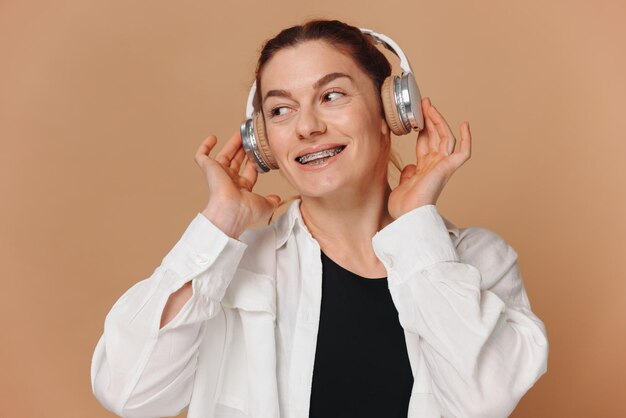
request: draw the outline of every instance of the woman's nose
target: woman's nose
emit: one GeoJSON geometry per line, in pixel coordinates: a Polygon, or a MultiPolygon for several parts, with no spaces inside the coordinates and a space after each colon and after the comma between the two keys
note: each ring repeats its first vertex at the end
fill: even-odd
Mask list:
{"type": "Polygon", "coordinates": [[[308,106],[302,106],[298,111],[296,127],[296,133],[299,139],[307,139],[323,133],[326,131],[326,126],[323,120],[317,112],[315,108],[308,106]]]}

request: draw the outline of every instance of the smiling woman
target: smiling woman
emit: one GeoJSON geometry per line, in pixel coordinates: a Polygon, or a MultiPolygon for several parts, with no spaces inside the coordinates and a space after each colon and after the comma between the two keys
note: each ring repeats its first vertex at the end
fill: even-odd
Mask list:
{"type": "Polygon", "coordinates": [[[369,196],[372,186],[383,191],[387,182],[387,168],[390,150],[389,128],[381,114],[378,89],[370,77],[351,58],[324,41],[309,41],[278,51],[263,68],[259,83],[266,131],[270,148],[282,175],[298,190],[305,201],[310,197],[336,200],[346,195],[345,187],[350,187],[350,194],[358,198],[369,196]]]}
{"type": "Polygon", "coordinates": [[[548,347],[544,324],[532,313],[513,249],[495,233],[480,227],[458,228],[439,214],[436,203],[448,179],[470,158],[471,136],[467,122],[460,127],[460,142],[429,99],[421,99],[408,61],[397,45],[386,36],[335,21],[314,21],[286,29],[265,44],[260,57],[247,120],[216,156],[210,155],[218,140],[212,135],[202,142],[195,157],[209,188],[208,205],[195,218],[152,276],[136,284],[121,297],[107,317],[104,333],[95,350],[91,377],[94,393],[107,408],[122,416],[173,416],[188,407],[188,417],[508,417],[527,390],[546,372],[548,347]],[[251,229],[254,224],[271,216],[281,201],[279,195],[261,196],[253,191],[259,171],[277,168],[301,195],[277,221],[263,228],[251,229]],[[404,134],[418,130],[415,148],[417,163],[403,167],[399,185],[392,189],[387,178],[391,133],[404,134]],[[391,48],[402,60],[403,76],[391,77],[391,67],[375,43],[391,48]]]}

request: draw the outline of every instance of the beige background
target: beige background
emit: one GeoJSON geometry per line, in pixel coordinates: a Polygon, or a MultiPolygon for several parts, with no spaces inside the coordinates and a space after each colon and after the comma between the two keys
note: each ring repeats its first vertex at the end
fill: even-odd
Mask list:
{"type": "MultiPolygon", "coordinates": [[[[309,17],[335,17],[373,28],[394,38],[410,57],[422,90],[456,127],[465,119],[471,121],[474,141],[473,158],[455,174],[438,203],[440,211],[459,226],[480,225],[498,232],[516,249],[533,309],[546,324],[551,345],[548,372],[521,402],[513,417],[626,417],[626,385],[625,220],[625,141],[626,5],[617,1],[506,2],[496,1],[386,1],[377,3],[324,1],[306,3],[278,1],[212,3],[207,1],[0,1],[0,276],[2,280],[0,303],[0,417],[109,417],[91,394],[89,372],[92,351],[101,332],[105,315],[116,299],[135,282],[150,275],[206,201],[205,185],[192,157],[202,138],[213,132],[225,140],[240,124],[258,47],[280,29],[309,17]]],[[[259,179],[258,191],[291,193],[275,172],[259,179]]],[[[412,161],[414,138],[395,139],[405,163],[412,161]]]]}

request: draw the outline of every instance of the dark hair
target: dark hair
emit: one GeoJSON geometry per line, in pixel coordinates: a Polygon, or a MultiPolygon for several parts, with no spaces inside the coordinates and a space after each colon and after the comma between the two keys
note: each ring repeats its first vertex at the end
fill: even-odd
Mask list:
{"type": "MultiPolygon", "coordinates": [[[[260,111],[261,88],[260,79],[264,65],[279,51],[285,48],[294,47],[306,41],[323,40],[351,57],[362,70],[371,78],[379,92],[386,77],[391,74],[391,65],[385,56],[375,45],[371,36],[365,34],[358,28],[337,20],[313,20],[305,23],[282,30],[279,34],[265,43],[261,51],[256,70],[256,80],[257,86],[254,107],[260,111]]],[[[379,104],[381,100],[378,93],[379,104]]]]}

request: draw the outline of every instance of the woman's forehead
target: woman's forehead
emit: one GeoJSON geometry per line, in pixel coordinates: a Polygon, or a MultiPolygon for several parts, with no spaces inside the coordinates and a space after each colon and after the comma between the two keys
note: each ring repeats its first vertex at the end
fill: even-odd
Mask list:
{"type": "Polygon", "coordinates": [[[361,81],[363,77],[367,77],[355,62],[350,55],[324,41],[306,41],[295,46],[281,49],[265,64],[261,74],[261,84],[263,92],[276,89],[289,90],[314,87],[317,82],[325,76],[335,73],[341,73],[349,75],[354,82],[361,81]]]}

